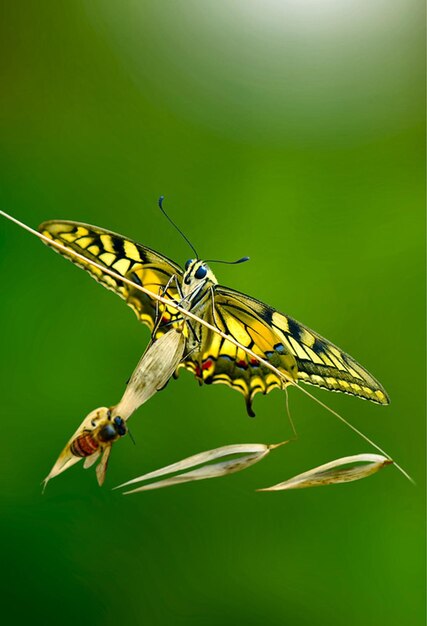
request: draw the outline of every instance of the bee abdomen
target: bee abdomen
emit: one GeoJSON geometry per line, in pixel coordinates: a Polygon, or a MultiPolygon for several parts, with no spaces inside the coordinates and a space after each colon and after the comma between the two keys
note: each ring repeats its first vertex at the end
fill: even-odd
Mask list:
{"type": "Polygon", "coordinates": [[[87,433],[81,435],[75,439],[72,443],[70,447],[71,452],[76,456],[81,457],[86,457],[91,455],[99,448],[99,443],[93,438],[91,434],[87,433]]]}

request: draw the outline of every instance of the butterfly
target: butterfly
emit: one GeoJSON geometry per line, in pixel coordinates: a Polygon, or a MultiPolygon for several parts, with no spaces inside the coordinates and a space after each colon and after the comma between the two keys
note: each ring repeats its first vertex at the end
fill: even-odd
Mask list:
{"type": "MultiPolygon", "coordinates": [[[[299,381],[332,391],[347,393],[383,405],[390,403],[387,392],[369,372],[350,356],[329,341],[299,322],[252,297],[219,284],[208,263],[198,258],[197,252],[182,232],[178,229],[194,251],[195,257],[186,262],[184,268],[165,256],[132,240],[99,227],[73,221],[53,220],[41,223],[39,230],[44,236],[67,247],[59,253],[87,271],[100,283],[120,296],[134,311],[138,319],[149,327],[155,340],[172,327],[178,328],[184,323],[187,328],[186,356],[180,365],[193,373],[200,384],[224,383],[243,394],[248,414],[254,416],[252,402],[257,393],[267,394],[274,388],[282,389],[291,383],[299,381]],[[250,355],[213,331],[192,320],[183,320],[181,312],[166,305],[159,305],[157,299],[139,291],[137,286],[142,286],[195,314],[251,350],[255,356],[250,355]],[[92,265],[93,261],[135,283],[135,289],[92,265]],[[256,355],[272,364],[286,377],[286,381],[259,362],[256,355]],[[87,262],[74,256],[75,251],[86,258],[87,262]]],[[[246,261],[246,257],[235,263],[246,261]]]]}

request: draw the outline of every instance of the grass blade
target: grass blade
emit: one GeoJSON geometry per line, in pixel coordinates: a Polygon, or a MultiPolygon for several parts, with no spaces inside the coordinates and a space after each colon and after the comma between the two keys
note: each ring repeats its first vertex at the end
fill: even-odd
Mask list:
{"type": "Polygon", "coordinates": [[[350,482],[362,479],[372,475],[387,465],[393,463],[393,461],[381,455],[371,454],[361,454],[341,458],[317,467],[270,487],[257,490],[260,491],[280,491],[294,489],[298,489],[350,482]]]}
{"type": "Polygon", "coordinates": [[[262,444],[237,444],[224,446],[193,455],[173,464],[143,475],[119,485],[116,489],[142,482],[198,466],[202,466],[191,471],[178,474],[174,476],[125,492],[126,494],[155,489],[193,481],[224,476],[244,469],[263,459],[273,449],[284,443],[270,445],[262,444]],[[226,456],[238,457],[215,463],[210,462],[226,456]]]}

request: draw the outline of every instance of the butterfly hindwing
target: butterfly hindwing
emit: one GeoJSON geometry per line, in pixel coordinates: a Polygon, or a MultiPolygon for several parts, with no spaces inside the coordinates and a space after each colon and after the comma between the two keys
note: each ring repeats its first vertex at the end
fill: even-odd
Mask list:
{"type": "MultiPolygon", "coordinates": [[[[127,284],[116,279],[89,263],[93,261],[122,275],[138,285],[143,286],[157,294],[163,291],[173,275],[177,276],[179,281],[183,271],[177,264],[160,254],[125,237],[101,228],[78,222],[51,220],[40,225],[39,232],[70,249],[70,254],[60,251],[59,253],[87,271],[99,282],[122,297],[135,312],[138,318],[152,329],[155,322],[157,310],[156,301],[137,289],[133,289],[127,284]],[[75,257],[72,252],[83,255],[87,261],[75,257]]],[[[175,284],[172,280],[166,295],[174,300],[177,295],[175,284]]],[[[174,315],[173,311],[163,311],[164,322],[170,322],[174,315]]]]}
{"type": "MultiPolygon", "coordinates": [[[[256,357],[248,355],[245,351],[213,332],[201,326],[198,330],[201,336],[201,349],[185,360],[184,366],[195,374],[198,380],[207,384],[224,383],[244,394],[249,415],[254,416],[252,408],[252,400],[257,393],[268,394],[273,388],[284,388],[287,384],[284,380],[258,361],[256,357]]],[[[285,349],[277,333],[271,328],[239,298],[225,296],[215,290],[214,300],[208,303],[203,313],[204,319],[224,332],[230,335],[241,344],[250,349],[261,358],[267,360],[278,369],[292,382],[297,379],[297,367],[295,357],[285,349]]]]}

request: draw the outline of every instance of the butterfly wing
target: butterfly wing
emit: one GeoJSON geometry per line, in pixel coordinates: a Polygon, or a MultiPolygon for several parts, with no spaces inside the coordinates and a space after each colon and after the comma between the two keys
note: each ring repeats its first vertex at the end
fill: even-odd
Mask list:
{"type": "MultiPolygon", "coordinates": [[[[252,401],[256,393],[268,394],[273,388],[284,388],[287,383],[255,358],[209,329],[201,326],[196,331],[201,336],[200,351],[191,353],[184,362],[184,366],[195,374],[200,383],[224,383],[244,394],[248,414],[253,417],[252,401]]],[[[197,311],[205,320],[225,333],[230,335],[241,344],[250,349],[261,358],[267,360],[284,374],[291,381],[297,381],[297,367],[296,360],[292,353],[285,349],[278,334],[250,307],[246,304],[243,296],[237,292],[232,296],[225,293],[224,288],[217,286],[214,291],[214,297],[208,301],[202,312],[197,311]]]]}
{"type": "MultiPolygon", "coordinates": [[[[98,227],[78,222],[53,220],[40,224],[39,231],[45,236],[65,246],[70,250],[70,254],[64,251],[58,252],[87,271],[99,282],[122,297],[134,311],[139,319],[153,329],[155,322],[157,309],[155,300],[149,296],[121,281],[115,279],[100,269],[90,264],[90,260],[110,269],[127,278],[138,285],[143,286],[157,294],[166,287],[172,276],[182,277],[182,269],[171,260],[152,250],[120,235],[98,227]],[[72,251],[84,256],[87,262],[73,256],[72,251]]],[[[177,296],[175,284],[173,280],[165,295],[173,300],[177,296]]],[[[162,313],[164,323],[171,321],[175,313],[167,310],[162,313]]]]}
{"type": "MultiPolygon", "coordinates": [[[[389,400],[386,392],[377,380],[351,357],[330,342],[293,319],[249,296],[222,286],[216,286],[214,292],[214,299],[204,312],[205,319],[225,332],[275,366],[290,378],[331,390],[347,393],[382,404],[388,404],[389,400]]],[[[245,397],[249,414],[253,414],[251,407],[252,399],[258,392],[267,393],[276,387],[283,387],[286,383],[270,370],[227,341],[212,332],[202,329],[201,350],[188,358],[184,365],[194,373],[201,383],[225,383],[241,392],[245,397]]]]}

